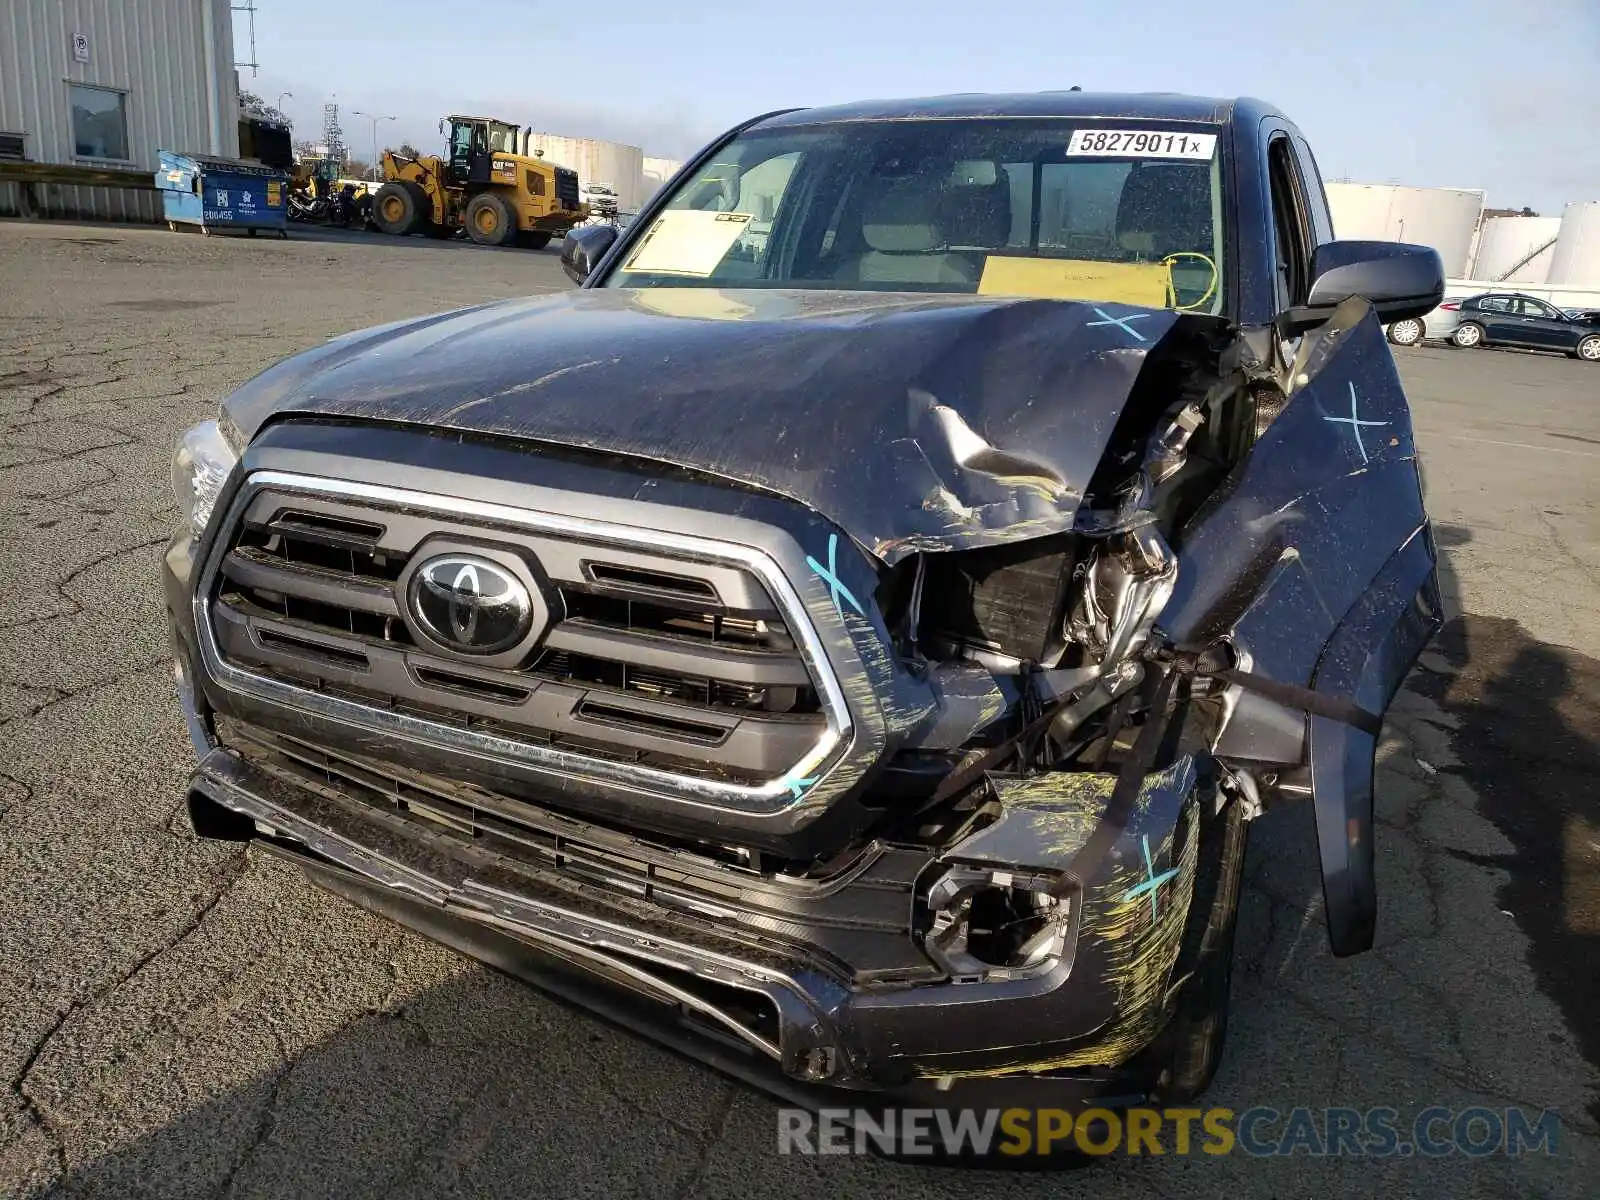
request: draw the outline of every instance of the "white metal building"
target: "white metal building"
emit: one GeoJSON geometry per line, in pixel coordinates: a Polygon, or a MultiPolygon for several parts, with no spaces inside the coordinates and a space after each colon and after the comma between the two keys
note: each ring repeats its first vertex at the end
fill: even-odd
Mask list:
{"type": "Polygon", "coordinates": [[[1468,273],[1476,231],[1484,204],[1483,190],[1414,187],[1331,182],[1326,187],[1335,234],[1341,238],[1408,242],[1431,246],[1439,251],[1447,276],[1457,278],[1468,273]]]}
{"type": "Polygon", "coordinates": [[[644,177],[644,155],[639,147],[595,139],[534,132],[529,141],[530,151],[543,151],[547,160],[577,171],[581,186],[600,185],[611,188],[617,195],[620,211],[635,214],[653,188],[647,189],[644,177]]]}
{"type": "MultiPolygon", "coordinates": [[[[158,150],[237,157],[239,110],[233,52],[231,0],[0,0],[0,150],[35,162],[155,172],[158,150]]],[[[35,183],[33,196],[47,214],[119,219],[156,219],[161,203],[155,192],[35,183]]],[[[17,184],[0,181],[0,213],[18,212],[17,184]]]]}

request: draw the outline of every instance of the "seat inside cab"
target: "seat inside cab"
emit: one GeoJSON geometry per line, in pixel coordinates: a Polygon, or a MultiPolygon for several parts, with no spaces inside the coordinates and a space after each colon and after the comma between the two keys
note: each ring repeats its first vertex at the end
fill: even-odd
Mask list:
{"type": "Polygon", "coordinates": [[[1211,283],[1214,240],[1211,178],[1208,163],[1093,162],[1048,168],[1036,179],[1035,165],[980,162],[959,162],[949,168],[894,176],[868,176],[850,209],[859,214],[858,222],[842,221],[832,245],[836,282],[884,286],[905,284],[965,290],[978,287],[990,256],[1099,263],[1159,264],[1173,255],[1183,255],[1170,266],[1179,303],[1198,300],[1211,283]]]}

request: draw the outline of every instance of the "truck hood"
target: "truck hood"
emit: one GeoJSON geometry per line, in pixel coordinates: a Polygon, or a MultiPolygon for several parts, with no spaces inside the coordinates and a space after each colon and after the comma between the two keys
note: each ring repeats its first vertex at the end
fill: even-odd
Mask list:
{"type": "Polygon", "coordinates": [[[475,307],[348,334],[269,368],[227,399],[224,412],[248,439],[271,420],[297,415],[370,420],[518,439],[682,467],[792,498],[815,509],[887,563],[919,550],[953,550],[1022,540],[1068,530],[1149,351],[1184,317],[1166,310],[1064,301],[895,293],[680,288],[583,290],[475,307]]]}

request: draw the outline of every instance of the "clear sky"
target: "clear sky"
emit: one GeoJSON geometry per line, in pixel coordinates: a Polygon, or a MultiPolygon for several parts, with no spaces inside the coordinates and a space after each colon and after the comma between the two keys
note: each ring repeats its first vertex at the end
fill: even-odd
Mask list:
{"type": "MultiPolygon", "coordinates": [[[[682,158],[732,123],[765,110],[877,97],[1066,88],[1257,96],[1283,108],[1308,134],[1327,178],[1487,189],[1489,204],[1558,214],[1565,201],[1600,199],[1600,0],[1093,0],[1010,0],[786,0],[758,5],[695,0],[557,4],[518,0],[256,0],[257,77],[242,69],[241,85],[274,104],[282,90],[299,139],[319,135],[322,104],[336,98],[352,154],[370,157],[371,125],[348,113],[356,109],[399,118],[380,125],[380,143],[437,147],[437,117],[452,111],[480,111],[545,131],[629,142],[652,154],[682,158]]],[[[235,14],[239,60],[248,58],[246,17],[235,14]]]]}

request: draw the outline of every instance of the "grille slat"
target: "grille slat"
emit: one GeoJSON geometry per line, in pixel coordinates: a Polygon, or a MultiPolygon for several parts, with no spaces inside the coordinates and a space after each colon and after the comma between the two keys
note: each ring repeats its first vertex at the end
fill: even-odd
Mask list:
{"type": "Polygon", "coordinates": [[[829,729],[810,668],[761,580],[743,567],[497,528],[339,500],[264,493],[254,496],[225,548],[212,597],[214,627],[223,658],[249,671],[383,708],[535,745],[569,749],[605,761],[666,765],[680,774],[753,783],[778,778],[829,729]],[[519,557],[544,588],[550,626],[530,650],[491,666],[441,649],[414,629],[404,596],[409,567],[439,553],[478,547],[519,557]]]}

